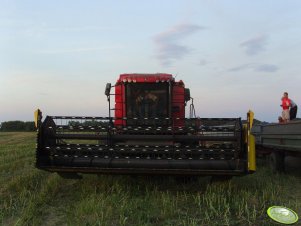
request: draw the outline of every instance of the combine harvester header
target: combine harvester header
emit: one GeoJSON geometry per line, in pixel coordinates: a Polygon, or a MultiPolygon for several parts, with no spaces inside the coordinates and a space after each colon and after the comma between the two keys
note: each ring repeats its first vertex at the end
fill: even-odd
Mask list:
{"type": "Polygon", "coordinates": [[[67,173],[100,173],[186,175],[244,175],[255,171],[255,150],[253,137],[250,133],[253,119],[253,112],[248,112],[248,121],[244,126],[240,118],[199,118],[195,117],[193,101],[189,89],[185,88],[183,81],[176,81],[171,74],[122,74],[113,87],[109,82],[106,86],[105,92],[109,105],[109,117],[95,117],[47,116],[42,122],[42,112],[38,109],[35,114],[35,121],[38,129],[37,138],[36,164],[37,168],[62,174],[67,173]],[[190,118],[185,118],[185,107],[190,99],[190,118]],[[115,97],[114,108],[111,107],[111,96],[115,97]],[[114,87],[114,93],[111,92],[114,87]]]}

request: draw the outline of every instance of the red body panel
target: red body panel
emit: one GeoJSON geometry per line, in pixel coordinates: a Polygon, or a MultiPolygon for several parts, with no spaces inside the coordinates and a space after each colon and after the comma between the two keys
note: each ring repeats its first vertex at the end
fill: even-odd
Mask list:
{"type": "Polygon", "coordinates": [[[123,83],[119,82],[117,82],[115,86],[115,118],[117,118],[115,121],[115,125],[122,125],[122,120],[118,118],[126,117],[125,116],[125,103],[124,98],[125,98],[124,94],[125,88],[123,83]]]}
{"type": "Polygon", "coordinates": [[[168,104],[171,106],[165,106],[170,109],[169,113],[169,117],[172,118],[174,126],[184,126],[185,110],[185,98],[184,96],[185,92],[185,88],[184,83],[180,80],[179,82],[175,82],[175,80],[171,74],[165,74],[160,73],[156,74],[121,74],[115,85],[115,125],[120,126],[126,126],[126,121],[121,119],[122,118],[127,117],[126,112],[126,91],[125,87],[127,83],[148,83],[153,84],[165,82],[169,83],[169,100],[168,104]]]}
{"type": "Polygon", "coordinates": [[[178,126],[184,126],[185,110],[185,99],[184,94],[185,96],[184,84],[181,80],[180,82],[176,82],[173,84],[172,93],[172,114],[171,116],[174,122],[174,126],[180,127],[178,126]]]}

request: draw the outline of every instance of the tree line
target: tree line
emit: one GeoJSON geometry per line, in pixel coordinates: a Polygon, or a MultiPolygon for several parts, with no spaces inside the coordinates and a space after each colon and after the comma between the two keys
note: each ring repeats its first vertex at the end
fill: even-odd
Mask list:
{"type": "Polygon", "coordinates": [[[5,132],[9,132],[26,131],[36,131],[35,126],[33,121],[25,121],[27,122],[17,120],[15,121],[10,121],[2,122],[0,125],[0,131],[5,132]]]}

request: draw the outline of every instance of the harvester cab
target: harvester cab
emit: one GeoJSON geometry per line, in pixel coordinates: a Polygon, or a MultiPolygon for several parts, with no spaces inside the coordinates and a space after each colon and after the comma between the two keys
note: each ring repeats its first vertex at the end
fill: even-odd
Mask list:
{"type": "Polygon", "coordinates": [[[185,107],[191,98],[189,89],[185,88],[183,81],[176,81],[171,74],[121,74],[115,85],[107,84],[105,90],[109,106],[108,117],[51,116],[47,116],[42,122],[42,113],[39,109],[35,114],[35,119],[37,127],[37,141],[36,166],[41,169],[53,172],[92,173],[141,174],[188,175],[244,175],[255,171],[255,154],[254,141],[250,131],[252,124],[253,112],[248,112],[248,122],[243,125],[240,118],[199,118],[195,117],[193,102],[190,106],[190,118],[185,118],[185,107]],[[112,95],[114,100],[114,104],[110,104],[112,95]]]}

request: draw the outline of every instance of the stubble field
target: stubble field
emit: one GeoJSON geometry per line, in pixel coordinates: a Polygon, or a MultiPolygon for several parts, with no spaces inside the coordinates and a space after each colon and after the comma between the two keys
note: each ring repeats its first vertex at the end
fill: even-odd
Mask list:
{"type": "Polygon", "coordinates": [[[80,180],[63,179],[54,173],[50,173],[39,170],[34,167],[35,159],[35,133],[2,133],[0,135],[0,225],[129,225],[174,225],[267,225],[276,225],[266,214],[267,208],[272,205],[282,205],[293,209],[301,216],[301,176],[300,169],[290,169],[288,174],[274,175],[265,165],[264,161],[259,161],[257,173],[251,175],[233,178],[231,181],[210,183],[210,177],[201,177],[187,183],[182,182],[172,177],[159,177],[92,175],[86,175],[80,180]]]}

